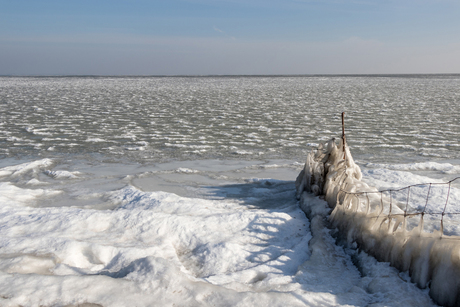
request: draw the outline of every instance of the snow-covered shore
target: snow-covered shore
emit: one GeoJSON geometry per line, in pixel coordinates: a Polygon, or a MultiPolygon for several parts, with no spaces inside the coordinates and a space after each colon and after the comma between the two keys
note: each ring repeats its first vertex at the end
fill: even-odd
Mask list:
{"type": "MultiPolygon", "coordinates": [[[[337,246],[329,230],[315,217],[310,221],[300,209],[294,195],[294,182],[286,179],[294,177],[301,165],[291,161],[197,161],[162,164],[149,168],[134,164],[89,166],[81,161],[72,165],[54,160],[42,159],[1,168],[0,247],[0,306],[77,306],[85,303],[100,306],[264,306],[296,306],[379,305],[432,306],[428,294],[406,280],[407,276],[367,255],[337,246]],[[357,258],[361,266],[354,266],[357,258]]],[[[329,212],[325,202],[314,198],[321,214],[329,212]]]]}

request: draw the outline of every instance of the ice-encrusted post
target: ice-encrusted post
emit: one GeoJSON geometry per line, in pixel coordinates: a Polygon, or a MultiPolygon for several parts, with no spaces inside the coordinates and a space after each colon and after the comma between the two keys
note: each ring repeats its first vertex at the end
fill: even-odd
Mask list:
{"type": "Polygon", "coordinates": [[[345,112],[342,112],[342,142],[343,146],[344,160],[346,159],[345,146],[346,142],[345,137],[344,120],[344,118],[345,112]]]}

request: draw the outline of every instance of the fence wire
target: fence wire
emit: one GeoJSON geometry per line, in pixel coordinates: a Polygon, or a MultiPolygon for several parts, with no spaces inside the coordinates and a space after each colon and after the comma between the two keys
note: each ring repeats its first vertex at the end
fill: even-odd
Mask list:
{"type": "Polygon", "coordinates": [[[351,192],[341,189],[337,196],[338,205],[343,205],[348,209],[353,208],[353,210],[363,212],[371,218],[378,218],[385,215],[389,221],[396,218],[400,220],[403,219],[404,223],[399,223],[393,231],[404,227],[403,231],[409,231],[417,227],[421,227],[422,231],[432,233],[439,230],[442,238],[443,235],[453,236],[451,235],[460,236],[456,229],[460,222],[460,218],[455,218],[460,215],[459,194],[455,194],[452,198],[452,189],[454,184],[460,183],[460,177],[457,177],[447,182],[441,183],[432,183],[416,184],[397,189],[389,189],[377,191],[373,191],[351,192]],[[413,218],[417,216],[421,219],[417,222],[413,218]],[[424,224],[424,219],[429,221],[424,224]]]}

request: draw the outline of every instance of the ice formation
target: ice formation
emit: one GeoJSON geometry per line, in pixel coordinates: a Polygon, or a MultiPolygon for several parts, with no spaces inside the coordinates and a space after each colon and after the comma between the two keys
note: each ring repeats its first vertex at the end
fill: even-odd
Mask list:
{"type": "Polygon", "coordinates": [[[320,144],[317,150],[312,152],[308,155],[304,168],[296,179],[296,195],[301,201],[301,207],[308,213],[311,201],[307,192],[323,196],[329,205],[333,209],[329,217],[332,227],[337,228],[348,244],[355,244],[381,261],[389,262],[401,271],[409,271],[412,281],[422,288],[430,287],[430,296],[439,304],[447,306],[460,306],[460,236],[447,236],[443,233],[442,224],[440,230],[426,231],[424,224],[424,214],[416,213],[410,213],[404,205],[378,192],[376,188],[371,187],[361,180],[362,175],[360,168],[354,162],[347,144],[342,140],[338,146],[333,138],[326,145],[320,144]]]}

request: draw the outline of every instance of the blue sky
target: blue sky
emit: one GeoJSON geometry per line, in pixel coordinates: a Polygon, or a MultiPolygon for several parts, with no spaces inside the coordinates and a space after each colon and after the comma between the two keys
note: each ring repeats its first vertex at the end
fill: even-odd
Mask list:
{"type": "Polygon", "coordinates": [[[168,0],[158,1],[136,0],[82,0],[78,1],[52,0],[0,0],[0,74],[29,75],[95,74],[100,75],[192,75],[225,74],[344,74],[401,73],[460,73],[460,1],[456,0],[284,0],[168,0]]]}

